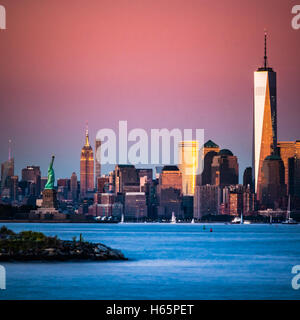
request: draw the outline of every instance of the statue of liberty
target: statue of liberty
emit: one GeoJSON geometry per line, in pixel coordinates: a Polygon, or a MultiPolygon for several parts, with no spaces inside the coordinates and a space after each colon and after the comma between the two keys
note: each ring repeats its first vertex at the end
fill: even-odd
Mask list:
{"type": "Polygon", "coordinates": [[[54,161],[55,157],[53,154],[51,162],[48,169],[48,178],[47,182],[45,186],[45,189],[52,190],[54,189],[55,177],[53,166],[54,161]]]}

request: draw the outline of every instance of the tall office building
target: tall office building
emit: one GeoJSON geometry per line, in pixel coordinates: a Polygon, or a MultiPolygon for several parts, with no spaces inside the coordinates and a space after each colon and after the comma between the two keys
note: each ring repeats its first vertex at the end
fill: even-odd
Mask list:
{"type": "Polygon", "coordinates": [[[201,185],[204,185],[211,184],[211,167],[213,159],[213,157],[219,153],[220,149],[220,147],[215,143],[211,140],[209,140],[204,144],[203,151],[204,163],[204,167],[203,171],[201,175],[201,185]]]}
{"type": "Polygon", "coordinates": [[[71,198],[70,189],[71,179],[65,178],[59,178],[61,179],[57,179],[57,193],[58,199],[62,201],[66,200],[70,200],[71,198]]]}
{"type": "Polygon", "coordinates": [[[78,196],[78,185],[77,176],[75,172],[73,172],[71,176],[70,183],[70,189],[73,202],[74,201],[76,201],[78,196]]]}
{"type": "Polygon", "coordinates": [[[296,157],[296,156],[292,158],[289,158],[289,166],[288,164],[289,170],[289,175],[288,184],[289,194],[294,197],[297,197],[300,201],[300,157],[296,157]]]}
{"type": "Polygon", "coordinates": [[[101,140],[97,139],[95,141],[95,187],[97,188],[98,186],[97,179],[101,177],[101,142],[102,144],[101,140]]]}
{"type": "Polygon", "coordinates": [[[252,167],[248,167],[244,170],[243,179],[243,184],[246,188],[249,184],[250,188],[252,188],[252,167]]]}
{"type": "Polygon", "coordinates": [[[248,215],[254,212],[255,206],[255,198],[249,186],[237,185],[231,185],[223,188],[222,193],[222,203],[220,206],[220,214],[234,215],[235,216],[239,215],[243,212],[244,215],[248,215]]]}
{"type": "Polygon", "coordinates": [[[256,206],[255,198],[255,194],[252,192],[251,187],[247,186],[244,186],[243,199],[243,214],[246,215],[252,214],[255,210],[255,204],[256,206]]]}
{"type": "Polygon", "coordinates": [[[263,163],[262,169],[261,192],[261,205],[267,209],[270,208],[275,209],[283,207],[284,203],[284,198],[286,195],[286,189],[284,173],[284,165],[282,160],[279,155],[274,155],[267,156],[263,163]]]}
{"type": "Polygon", "coordinates": [[[196,186],[194,200],[194,215],[193,215],[195,219],[199,220],[205,215],[211,214],[216,216],[219,212],[219,207],[221,203],[221,187],[208,184],[204,186],[196,186]]]}
{"type": "Polygon", "coordinates": [[[139,187],[139,180],[138,173],[134,165],[121,165],[121,164],[115,166],[114,176],[115,180],[115,193],[136,192],[138,192],[140,188],[139,187]]]}
{"type": "Polygon", "coordinates": [[[15,201],[18,200],[18,176],[11,176],[9,180],[10,188],[10,196],[11,200],[15,201]]]}
{"type": "Polygon", "coordinates": [[[224,187],[222,196],[222,210],[220,210],[222,214],[227,214],[235,216],[240,215],[243,209],[243,196],[245,189],[244,185],[240,185],[236,184],[238,185],[232,185],[224,187]]]}
{"type": "Polygon", "coordinates": [[[278,150],[281,158],[284,164],[285,174],[285,182],[287,185],[289,195],[290,193],[290,189],[289,191],[290,185],[290,178],[293,179],[293,178],[289,173],[289,159],[292,159],[292,162],[294,158],[299,159],[300,159],[300,140],[295,140],[297,141],[282,141],[277,143],[278,150]]]}
{"type": "Polygon", "coordinates": [[[267,35],[265,32],[265,44],[264,65],[254,72],[254,116],[253,151],[254,186],[258,201],[262,200],[261,188],[262,180],[262,171],[263,163],[266,157],[274,153],[277,154],[277,109],[276,74],[271,67],[268,66],[267,53],[267,35]]]}
{"type": "Polygon", "coordinates": [[[89,142],[89,135],[88,128],[86,128],[86,133],[85,144],[82,149],[81,151],[80,168],[80,191],[81,197],[82,197],[86,196],[87,192],[93,192],[94,190],[94,161],[93,150],[89,142]]]}
{"type": "Polygon", "coordinates": [[[183,218],[183,213],[181,208],[182,200],[182,174],[177,166],[172,166],[168,165],[163,167],[163,169],[159,177],[159,183],[157,186],[158,218],[162,219],[170,219],[172,216],[172,211],[177,218],[183,218]]]}
{"type": "Polygon", "coordinates": [[[0,196],[3,189],[8,187],[8,181],[10,177],[14,176],[14,160],[11,156],[11,140],[9,140],[9,147],[8,156],[8,160],[1,164],[1,183],[0,188],[1,186],[0,192],[0,196]]]}
{"type": "Polygon", "coordinates": [[[97,180],[97,192],[100,193],[105,193],[109,191],[110,191],[109,186],[109,178],[108,176],[104,176],[102,177],[98,177],[97,180]]]}
{"type": "Polygon", "coordinates": [[[144,192],[126,192],[125,195],[125,204],[124,209],[125,219],[128,221],[135,221],[140,219],[144,220],[147,216],[147,213],[146,196],[144,192]]]}
{"type": "Polygon", "coordinates": [[[41,192],[41,174],[40,167],[38,166],[27,166],[26,168],[22,169],[22,181],[25,182],[25,181],[28,183],[29,193],[31,195],[39,196],[41,192]]]}
{"type": "Polygon", "coordinates": [[[196,181],[196,177],[198,172],[199,158],[199,145],[198,141],[183,141],[179,143],[179,168],[182,174],[182,191],[183,195],[189,195],[193,196],[195,191],[196,181]]]}
{"type": "Polygon", "coordinates": [[[178,168],[177,166],[164,166],[159,178],[159,189],[163,190],[164,189],[168,189],[170,188],[179,190],[181,193],[182,189],[182,174],[178,168]]]}
{"type": "Polygon", "coordinates": [[[116,182],[115,175],[115,171],[111,171],[111,173],[110,171],[108,176],[109,180],[109,184],[108,186],[109,188],[109,192],[116,192],[115,189],[115,180],[116,182]]]}
{"type": "Polygon", "coordinates": [[[138,176],[139,178],[146,177],[147,177],[147,180],[151,181],[153,177],[153,170],[150,168],[145,168],[143,169],[137,169],[138,176]]]}
{"type": "Polygon", "coordinates": [[[1,190],[7,187],[8,187],[8,181],[9,177],[15,176],[14,175],[14,159],[12,158],[8,160],[1,164],[1,190]]]}
{"type": "Polygon", "coordinates": [[[239,176],[239,169],[237,156],[236,158],[231,151],[227,149],[222,149],[217,155],[213,157],[212,165],[211,166],[212,170],[211,177],[212,175],[211,184],[216,185],[221,187],[238,184],[239,176]]]}

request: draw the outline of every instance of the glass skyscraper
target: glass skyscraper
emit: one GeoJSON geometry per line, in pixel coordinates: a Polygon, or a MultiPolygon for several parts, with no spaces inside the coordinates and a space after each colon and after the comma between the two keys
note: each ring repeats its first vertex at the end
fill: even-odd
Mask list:
{"type": "Polygon", "coordinates": [[[182,191],[183,195],[189,195],[193,196],[195,191],[196,181],[196,176],[198,171],[199,159],[198,160],[199,154],[199,141],[183,141],[179,143],[179,168],[182,174],[182,191]]]}
{"type": "Polygon", "coordinates": [[[268,66],[267,55],[267,36],[265,32],[265,45],[264,66],[258,69],[254,74],[254,125],[253,148],[253,164],[255,193],[257,193],[257,200],[261,202],[262,165],[266,157],[277,152],[277,103],[276,74],[271,67],[268,66]]]}

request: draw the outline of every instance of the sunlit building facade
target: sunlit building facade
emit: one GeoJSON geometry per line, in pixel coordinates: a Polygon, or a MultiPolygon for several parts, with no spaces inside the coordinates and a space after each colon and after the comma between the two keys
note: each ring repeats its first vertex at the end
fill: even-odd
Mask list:
{"type": "Polygon", "coordinates": [[[182,189],[182,174],[178,168],[177,166],[164,166],[159,178],[159,188],[162,190],[171,188],[179,190],[181,193],[182,189]]]}
{"type": "Polygon", "coordinates": [[[285,182],[287,185],[289,195],[290,193],[290,189],[289,191],[290,183],[290,177],[292,177],[289,173],[289,159],[300,159],[300,140],[295,140],[297,141],[282,141],[277,143],[278,150],[281,158],[284,164],[285,174],[285,182]]]}
{"type": "Polygon", "coordinates": [[[267,37],[265,33],[265,47],[264,66],[258,69],[254,74],[254,118],[253,151],[254,184],[257,195],[257,200],[261,201],[262,196],[261,192],[262,176],[262,170],[263,162],[267,156],[277,152],[277,109],[276,74],[273,69],[268,66],[267,59],[266,41],[267,37]]]}
{"type": "Polygon", "coordinates": [[[182,191],[183,195],[189,195],[193,196],[195,192],[196,181],[196,177],[198,172],[199,158],[199,141],[183,141],[179,143],[179,168],[182,174],[182,191]]]}
{"type": "Polygon", "coordinates": [[[89,133],[87,128],[86,130],[86,135],[85,144],[82,149],[81,151],[80,168],[80,191],[81,197],[82,197],[86,196],[87,192],[93,192],[94,190],[94,161],[93,150],[89,142],[89,133]]]}

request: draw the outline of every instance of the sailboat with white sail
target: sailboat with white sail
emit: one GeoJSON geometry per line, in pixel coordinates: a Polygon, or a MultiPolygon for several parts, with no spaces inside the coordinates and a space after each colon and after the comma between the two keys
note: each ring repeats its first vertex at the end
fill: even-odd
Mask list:
{"type": "Polygon", "coordinates": [[[282,224],[283,224],[293,225],[298,223],[292,218],[291,217],[291,204],[290,197],[289,195],[288,204],[287,213],[287,217],[285,221],[282,222],[282,224]]]}
{"type": "Polygon", "coordinates": [[[238,216],[233,219],[231,223],[232,224],[250,224],[252,223],[248,220],[244,221],[244,217],[243,212],[242,210],[241,215],[239,218],[238,216]]]}
{"type": "Polygon", "coordinates": [[[172,216],[170,224],[171,223],[172,224],[176,224],[177,220],[176,222],[176,217],[174,212],[172,212],[172,216]]]}

